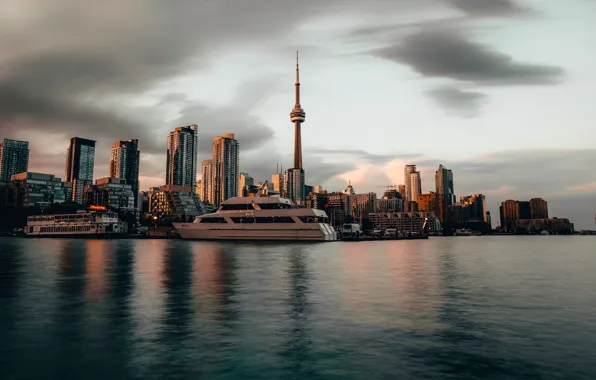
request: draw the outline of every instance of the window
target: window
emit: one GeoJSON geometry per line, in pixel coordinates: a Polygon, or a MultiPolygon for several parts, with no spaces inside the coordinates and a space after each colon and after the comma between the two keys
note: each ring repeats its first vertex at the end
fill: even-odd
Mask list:
{"type": "Polygon", "coordinates": [[[252,204],[222,204],[220,210],[254,210],[254,208],[252,204]]]}
{"type": "Polygon", "coordinates": [[[231,218],[233,222],[234,223],[255,223],[255,218],[253,217],[233,217],[231,218]]]}
{"type": "Polygon", "coordinates": [[[200,219],[200,223],[220,224],[224,224],[228,222],[223,218],[221,217],[206,217],[200,219]]]}
{"type": "Polygon", "coordinates": [[[262,224],[273,223],[295,223],[291,217],[275,217],[258,217],[257,218],[251,217],[233,217],[231,218],[234,223],[243,223],[241,224],[250,223],[258,223],[262,224]]]}
{"type": "Polygon", "coordinates": [[[326,223],[326,218],[322,217],[310,216],[301,216],[300,219],[303,223],[326,223]]]}

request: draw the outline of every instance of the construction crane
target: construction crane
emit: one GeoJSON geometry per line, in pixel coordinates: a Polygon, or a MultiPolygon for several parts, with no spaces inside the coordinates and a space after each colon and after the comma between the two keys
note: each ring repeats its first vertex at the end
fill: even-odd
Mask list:
{"type": "Polygon", "coordinates": [[[255,197],[260,197],[263,191],[267,189],[268,188],[269,180],[266,180],[261,187],[257,192],[255,195],[255,197]]]}

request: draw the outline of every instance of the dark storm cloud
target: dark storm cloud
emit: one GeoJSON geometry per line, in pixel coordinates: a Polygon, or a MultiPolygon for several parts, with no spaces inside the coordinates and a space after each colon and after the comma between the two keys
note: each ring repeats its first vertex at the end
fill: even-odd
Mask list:
{"type": "Polygon", "coordinates": [[[428,95],[435,100],[437,104],[445,109],[452,114],[464,117],[472,117],[478,115],[483,104],[485,104],[487,100],[487,96],[483,93],[471,91],[464,91],[455,87],[445,86],[428,91],[428,95]]]}
{"type": "MultiPolygon", "coordinates": [[[[114,96],[139,94],[163,81],[209,65],[213,52],[228,47],[248,43],[266,44],[268,40],[278,39],[297,25],[305,17],[330,8],[338,2],[307,1],[303,4],[290,1],[254,0],[249,3],[225,0],[215,2],[183,0],[173,2],[133,0],[124,2],[108,1],[97,3],[85,3],[68,0],[49,0],[26,2],[10,0],[0,6],[3,14],[10,16],[0,26],[0,135],[13,135],[15,130],[34,130],[39,133],[81,135],[98,140],[137,137],[144,140],[143,150],[156,152],[163,147],[163,136],[146,132],[164,125],[164,119],[154,119],[147,123],[138,121],[144,116],[132,114],[123,106],[116,112],[112,106],[114,96]],[[10,17],[11,12],[18,16],[10,17]]],[[[237,124],[228,126],[235,129],[241,125],[237,124]]],[[[197,124],[201,120],[190,120],[197,124]]]]}
{"type": "Polygon", "coordinates": [[[409,35],[397,44],[375,51],[374,54],[383,58],[408,65],[414,70],[425,77],[439,77],[472,82],[484,85],[536,85],[555,84],[559,82],[563,74],[563,70],[559,67],[518,62],[508,55],[467,39],[458,31],[446,30],[427,30],[409,35]]]}

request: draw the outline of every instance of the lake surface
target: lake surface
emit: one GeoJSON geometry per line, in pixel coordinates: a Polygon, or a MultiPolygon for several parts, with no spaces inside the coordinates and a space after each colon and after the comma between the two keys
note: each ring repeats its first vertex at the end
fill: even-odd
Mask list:
{"type": "Polygon", "coordinates": [[[315,244],[226,244],[165,240],[43,240],[10,238],[0,239],[0,379],[556,379],[596,379],[596,238],[585,236],[537,236],[533,237],[470,237],[432,238],[428,240],[315,244]]]}

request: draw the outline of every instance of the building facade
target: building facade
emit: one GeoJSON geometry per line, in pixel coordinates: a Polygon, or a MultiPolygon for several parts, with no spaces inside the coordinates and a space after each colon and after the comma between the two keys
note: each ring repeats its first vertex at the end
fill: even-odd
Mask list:
{"type": "Polygon", "coordinates": [[[426,194],[420,194],[418,197],[418,212],[433,212],[438,217],[440,221],[444,221],[445,212],[443,194],[439,194],[434,192],[430,192],[426,194]]]}
{"type": "Polygon", "coordinates": [[[161,222],[166,221],[193,221],[195,217],[204,213],[204,208],[196,193],[192,189],[192,187],[188,186],[165,185],[165,186],[151,188],[149,196],[149,213],[161,222]]]}
{"type": "Polygon", "coordinates": [[[239,191],[238,196],[241,197],[248,197],[250,194],[254,186],[254,178],[248,174],[246,173],[240,173],[239,180],[239,191]]]}
{"type": "Polygon", "coordinates": [[[167,140],[166,184],[170,185],[185,186],[190,186],[195,193],[197,166],[197,156],[199,139],[198,136],[198,126],[193,124],[193,125],[179,127],[170,133],[167,140]]]}
{"type": "Polygon", "coordinates": [[[531,215],[531,211],[530,202],[528,201],[516,201],[518,210],[517,209],[517,213],[518,219],[532,219],[531,215]]]}
{"type": "Polygon", "coordinates": [[[283,173],[276,173],[272,175],[272,177],[271,182],[273,186],[273,190],[279,193],[281,197],[286,197],[286,193],[285,188],[286,185],[285,176],[283,173]]]}
{"type": "Polygon", "coordinates": [[[111,149],[110,158],[110,165],[109,178],[120,179],[125,180],[127,186],[130,186],[134,196],[134,205],[138,208],[139,188],[140,158],[138,139],[130,139],[132,140],[116,141],[111,149]]]}
{"type": "Polygon", "coordinates": [[[82,204],[83,202],[85,186],[93,184],[95,148],[95,141],[77,137],[72,137],[70,143],[70,145],[67,151],[66,172],[66,176],[65,181],[71,183],[72,193],[70,200],[75,203],[82,204]]]}
{"type": "Polygon", "coordinates": [[[384,231],[388,229],[396,229],[399,235],[418,234],[422,234],[423,232],[440,233],[440,223],[434,212],[403,212],[401,213],[376,213],[370,214],[370,219],[374,226],[374,229],[384,231]]]}
{"type": "Polygon", "coordinates": [[[209,204],[214,204],[215,200],[214,185],[216,181],[215,176],[215,171],[213,163],[213,160],[203,160],[202,163],[202,183],[201,183],[203,190],[202,189],[203,196],[201,199],[204,203],[209,204]]]}
{"type": "Polygon", "coordinates": [[[460,204],[467,209],[467,218],[464,222],[488,222],[487,210],[486,205],[486,197],[482,194],[470,194],[472,195],[461,197],[460,200],[460,204]]]}
{"type": "Polygon", "coordinates": [[[16,174],[23,173],[28,171],[29,155],[29,143],[26,141],[21,141],[8,139],[4,139],[0,144],[0,181],[10,181],[12,176],[16,174]]]}
{"type": "Polygon", "coordinates": [[[286,196],[297,204],[302,204],[305,199],[305,171],[299,167],[294,169],[288,169],[284,175],[285,181],[285,185],[286,196]]]}
{"type": "Polygon", "coordinates": [[[87,205],[93,205],[102,206],[113,210],[134,212],[137,208],[138,194],[136,197],[131,184],[128,184],[124,178],[115,178],[105,177],[96,180],[94,185],[87,185],[85,188],[84,203],[87,205]]]}
{"type": "Polygon", "coordinates": [[[234,134],[225,134],[215,138],[213,144],[213,164],[215,172],[214,195],[214,204],[220,204],[227,199],[238,196],[239,192],[239,145],[234,134]]]}
{"type": "Polygon", "coordinates": [[[404,171],[404,176],[406,197],[406,201],[414,202],[418,202],[418,197],[421,193],[421,177],[420,173],[416,169],[416,165],[406,165],[404,171]]]}
{"type": "Polygon", "coordinates": [[[507,231],[515,231],[516,226],[519,219],[519,210],[517,202],[514,200],[507,200],[503,201],[500,207],[500,216],[501,228],[507,231]]]}
{"type": "Polygon", "coordinates": [[[529,200],[530,206],[530,219],[548,219],[548,207],[547,203],[544,199],[538,198],[534,198],[529,200]]]}
{"type": "Polygon", "coordinates": [[[13,194],[12,198],[14,202],[12,206],[23,207],[33,207],[38,206],[42,208],[58,203],[64,203],[66,199],[64,185],[60,178],[56,178],[55,175],[29,172],[12,175],[10,183],[10,187],[13,194]]]}

